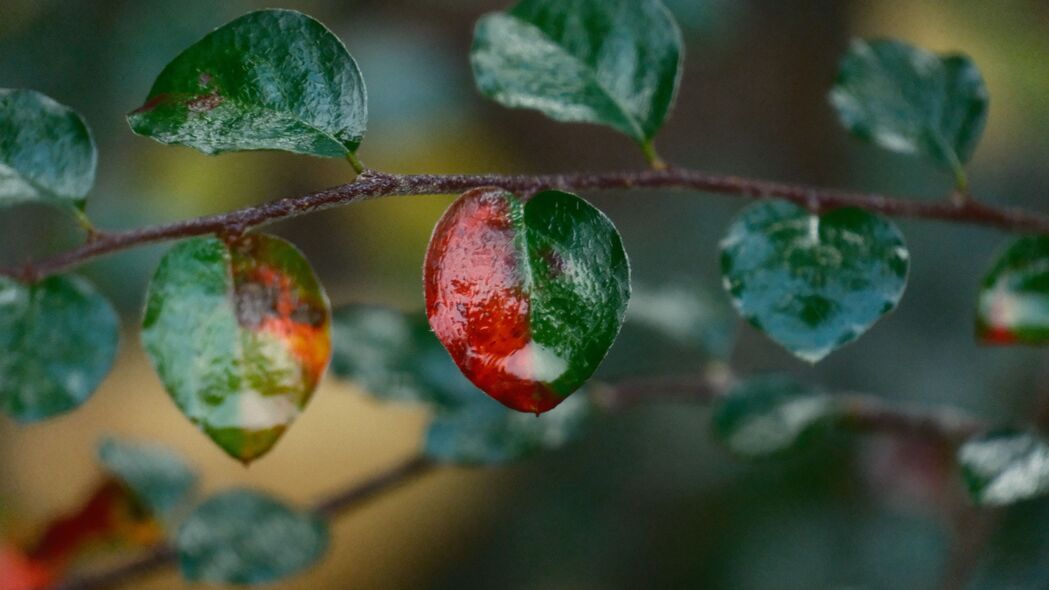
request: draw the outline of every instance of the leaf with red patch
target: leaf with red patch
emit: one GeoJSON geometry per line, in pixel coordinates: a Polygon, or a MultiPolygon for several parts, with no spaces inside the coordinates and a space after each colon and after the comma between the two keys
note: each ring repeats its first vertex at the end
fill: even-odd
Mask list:
{"type": "Polygon", "coordinates": [[[234,458],[247,463],[266,453],[306,405],[327,366],[331,354],[330,303],[307,261],[296,248],[282,239],[266,235],[250,235],[225,242],[215,237],[190,239],[176,246],[164,257],[150,285],[141,338],[164,385],[182,412],[234,458]]]}
{"type": "Polygon", "coordinates": [[[1024,344],[1039,345],[1049,343],[1049,236],[1027,236],[1019,239],[1012,243],[1000,257],[982,283],[977,310],[976,329],[978,339],[987,344],[1024,344]]]}
{"type": "Polygon", "coordinates": [[[425,262],[425,289],[427,312],[431,327],[464,374],[478,387],[511,409],[538,414],[552,409],[591,377],[613,342],[622,324],[630,292],[628,262],[618,232],[608,218],[580,197],[559,191],[544,191],[526,201],[498,188],[484,188],[465,192],[447,211],[435,228],[425,262]]]}

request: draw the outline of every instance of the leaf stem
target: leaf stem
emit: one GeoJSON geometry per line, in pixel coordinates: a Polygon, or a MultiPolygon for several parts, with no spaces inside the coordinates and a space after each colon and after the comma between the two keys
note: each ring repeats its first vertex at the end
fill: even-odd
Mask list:
{"type": "Polygon", "coordinates": [[[365,168],[361,161],[359,160],[354,152],[348,152],[346,156],[347,161],[348,161],[358,175],[364,172],[365,168]]]}
{"type": "Polygon", "coordinates": [[[650,139],[641,143],[641,148],[646,159],[650,166],[654,170],[664,170],[668,167],[666,163],[658,154],[655,148],[654,140],[650,139]]]}

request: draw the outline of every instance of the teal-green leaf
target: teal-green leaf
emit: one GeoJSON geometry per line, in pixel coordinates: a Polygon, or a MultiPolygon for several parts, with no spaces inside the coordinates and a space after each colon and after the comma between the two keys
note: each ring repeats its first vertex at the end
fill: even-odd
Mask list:
{"type": "Polygon", "coordinates": [[[576,439],[581,433],[594,413],[593,403],[585,392],[579,392],[548,412],[538,416],[513,411],[479,394],[473,402],[451,411],[438,412],[425,433],[424,450],[426,455],[438,462],[469,465],[505,463],[526,457],[541,451],[557,449],[576,439]]]}
{"type": "Polygon", "coordinates": [[[971,496],[976,503],[983,505],[1003,505],[1040,496],[1049,492],[1049,444],[1032,434],[1012,431],[1002,431],[979,436],[969,440],[959,448],[957,455],[964,479],[971,496]]]}
{"type": "Polygon", "coordinates": [[[463,376],[431,330],[423,313],[407,313],[378,305],[354,304],[341,307],[333,312],[332,325],[333,356],[332,374],[354,382],[379,399],[398,402],[421,402],[445,409],[456,407],[475,397],[483,397],[482,393],[463,376]]]}
{"type": "Polygon", "coordinates": [[[326,294],[303,255],[291,244],[275,236],[251,234],[226,241],[213,237],[196,238],[179,243],[164,256],[149,286],[141,336],[142,342],[162,382],[180,410],[231,456],[247,464],[270,450],[308,403],[330,359],[330,306],[326,294]]]}
{"type": "Polygon", "coordinates": [[[717,400],[712,417],[714,434],[733,452],[743,457],[754,458],[774,455],[794,448],[807,433],[830,417],[834,409],[831,396],[811,389],[787,378],[778,376],[766,376],[748,379],[734,387],[729,394],[717,400]]]}
{"type": "Polygon", "coordinates": [[[81,117],[74,111],[35,91],[20,89],[0,89],[0,206],[26,202],[41,202],[69,206],[83,210],[86,195],[94,184],[97,159],[97,152],[90,131],[81,117]]]}
{"type": "Polygon", "coordinates": [[[770,201],[757,203],[745,209],[733,223],[721,244],[721,268],[724,284],[736,308],[746,320],[799,358],[813,363],[864,333],[881,317],[894,309],[902,296],[906,282],[909,257],[901,233],[890,221],[859,209],[845,207],[818,216],[788,202],[770,201]]]}
{"type": "Polygon", "coordinates": [[[179,528],[175,541],[181,572],[189,581],[234,584],[261,584],[284,579],[309,567],[321,558],[327,550],[330,534],[325,522],[312,514],[295,510],[279,500],[255,491],[238,489],[217,494],[205,501],[190,514],[179,528]]]}
{"type": "Polygon", "coordinates": [[[644,144],[649,143],[661,127],[673,102],[680,77],[683,47],[680,31],[667,9],[657,0],[523,0],[507,12],[485,15],[476,25],[470,63],[480,92],[506,106],[535,109],[558,121],[598,123],[610,126],[644,144]]]}
{"type": "Polygon", "coordinates": [[[365,85],[359,69],[341,41],[329,29],[309,16],[290,10],[262,10],[245,15],[215,30],[177,56],[162,72],[151,89],[144,105],[127,116],[134,132],[164,143],[187,145],[208,154],[245,150],[280,150],[325,157],[344,157],[355,152],[363,139],[367,117],[365,85]]]}
{"type": "Polygon", "coordinates": [[[106,438],[99,444],[98,451],[99,460],[106,470],[125,483],[140,501],[150,508],[153,513],[162,517],[167,517],[192,499],[199,477],[183,457],[168,447],[155,443],[135,442],[111,438],[106,438]]]}
{"type": "Polygon", "coordinates": [[[989,96],[981,74],[969,58],[961,55],[939,55],[893,40],[855,40],[841,62],[837,80],[830,94],[830,101],[837,111],[842,124],[854,135],[892,151],[929,157],[955,175],[960,185],[964,186],[963,165],[973,152],[985,125],[989,96]]]}
{"type": "Polygon", "coordinates": [[[84,279],[73,276],[49,278],[39,283],[28,286],[0,276],[0,408],[17,421],[34,422],[73,410],[88,399],[112,367],[118,344],[119,319],[111,304],[84,279]]]}
{"type": "Polygon", "coordinates": [[[976,332],[981,341],[990,344],[1026,344],[1039,345],[1049,343],[1049,236],[1026,236],[1013,241],[997,261],[982,283],[979,296],[976,321],[976,332]]]}

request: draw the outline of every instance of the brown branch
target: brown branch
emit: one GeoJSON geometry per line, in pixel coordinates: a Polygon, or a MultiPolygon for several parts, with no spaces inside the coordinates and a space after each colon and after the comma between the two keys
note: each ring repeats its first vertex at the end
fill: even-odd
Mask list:
{"type": "MultiPolygon", "coordinates": [[[[329,520],[349,511],[432,470],[435,464],[420,455],[416,455],[362,482],[357,482],[315,503],[312,508],[317,514],[329,520]]],[[[177,560],[177,553],[169,544],[162,544],[133,559],[110,568],[73,577],[52,586],[49,590],[100,590],[118,586],[138,577],[175,564],[177,560]]]]}
{"type": "Polygon", "coordinates": [[[843,191],[730,176],[715,175],[687,169],[670,168],[635,172],[585,173],[554,175],[397,175],[365,170],[354,182],[300,196],[290,197],[230,212],[168,224],[118,232],[100,231],[83,245],[24,266],[0,269],[0,274],[28,281],[38,280],[102,255],[146,244],[207,234],[238,233],[282,219],[378,197],[407,195],[452,194],[482,186],[498,186],[515,192],[528,193],[548,188],[577,191],[627,189],[678,189],[714,193],[748,199],[781,198],[816,211],[845,207],[857,207],[892,217],[919,218],[994,228],[1010,232],[1049,233],[1049,215],[1016,208],[995,207],[970,199],[964,201],[890,197],[873,193],[843,191]]]}
{"type": "MultiPolygon", "coordinates": [[[[917,435],[953,446],[983,429],[980,423],[952,409],[895,408],[885,401],[873,396],[860,394],[840,394],[839,399],[839,424],[857,432],[896,435],[917,435]]],[[[597,384],[593,393],[596,404],[610,411],[618,411],[649,401],[682,401],[709,403],[728,393],[735,379],[724,365],[714,363],[706,372],[696,375],[655,377],[628,380],[613,384],[597,384]]],[[[363,482],[356,482],[316,502],[311,509],[325,518],[331,520],[436,468],[437,464],[418,454],[363,482]]],[[[54,586],[49,590],[98,590],[114,587],[155,570],[175,564],[178,557],[173,549],[165,543],[132,560],[107,569],[74,577],[54,586]]]]}

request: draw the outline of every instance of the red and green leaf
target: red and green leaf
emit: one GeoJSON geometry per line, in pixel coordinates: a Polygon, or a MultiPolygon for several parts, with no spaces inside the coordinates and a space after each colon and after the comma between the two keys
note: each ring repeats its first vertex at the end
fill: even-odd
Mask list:
{"type": "Polygon", "coordinates": [[[980,291],[976,322],[977,337],[986,344],[1031,344],[1036,345],[1049,343],[1049,236],[1030,236],[1018,239],[1007,248],[984,280],[980,291]]]}
{"type": "Polygon", "coordinates": [[[579,197],[558,191],[543,191],[527,201],[501,189],[485,188],[466,192],[448,210],[437,225],[428,250],[424,273],[427,313],[432,328],[465,375],[481,389],[505,405],[520,411],[542,413],[556,406],[590,377],[606,354],[622,324],[630,292],[628,263],[618,232],[607,217],[579,197]]]}
{"type": "Polygon", "coordinates": [[[302,254],[287,242],[269,235],[251,235],[227,241],[212,237],[189,240],[173,248],[162,261],[150,286],[142,332],[143,343],[162,381],[180,409],[230,455],[246,463],[260,457],[271,448],[308,402],[331,357],[330,306],[321,286],[302,254]]]}

